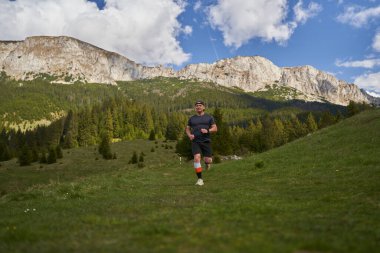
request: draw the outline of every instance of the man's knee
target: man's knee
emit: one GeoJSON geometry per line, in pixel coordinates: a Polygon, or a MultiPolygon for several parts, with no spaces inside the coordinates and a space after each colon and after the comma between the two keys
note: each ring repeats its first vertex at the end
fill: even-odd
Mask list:
{"type": "Polygon", "coordinates": [[[194,162],[200,162],[201,160],[201,155],[199,154],[195,154],[194,157],[194,162]]]}
{"type": "Polygon", "coordinates": [[[211,164],[212,162],[212,157],[205,157],[204,159],[205,163],[211,164]]]}

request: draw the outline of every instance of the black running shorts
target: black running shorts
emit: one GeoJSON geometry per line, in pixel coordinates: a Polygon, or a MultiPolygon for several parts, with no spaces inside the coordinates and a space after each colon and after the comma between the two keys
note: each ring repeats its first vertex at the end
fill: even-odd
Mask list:
{"type": "Polygon", "coordinates": [[[198,143],[196,142],[192,142],[192,153],[193,155],[197,154],[201,154],[205,157],[211,157],[212,155],[211,143],[209,142],[202,142],[198,143]]]}

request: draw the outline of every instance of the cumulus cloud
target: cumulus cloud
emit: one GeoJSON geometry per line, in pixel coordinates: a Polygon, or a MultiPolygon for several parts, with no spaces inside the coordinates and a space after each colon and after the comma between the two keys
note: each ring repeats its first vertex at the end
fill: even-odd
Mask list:
{"type": "Polygon", "coordinates": [[[315,16],[322,10],[322,6],[316,3],[312,2],[310,2],[308,7],[309,8],[305,9],[302,7],[303,3],[302,1],[299,1],[294,7],[293,9],[295,14],[295,21],[303,24],[310,18],[314,17],[315,16]]]}
{"type": "Polygon", "coordinates": [[[196,1],[196,3],[194,5],[193,9],[194,11],[198,11],[202,6],[202,4],[200,0],[196,1]]]}
{"type": "Polygon", "coordinates": [[[370,69],[380,65],[380,59],[364,59],[366,60],[356,61],[344,61],[338,60],[335,62],[336,66],[343,67],[355,67],[366,68],[370,68],[370,69]]]}
{"type": "Polygon", "coordinates": [[[357,77],[354,81],[354,83],[358,85],[360,87],[366,90],[373,91],[377,93],[380,93],[380,72],[375,72],[377,73],[367,73],[357,77]]]}
{"type": "Polygon", "coordinates": [[[357,6],[351,6],[347,8],[346,8],[344,12],[337,17],[337,20],[342,23],[349,24],[355,27],[359,28],[364,26],[370,22],[376,19],[380,18],[380,6],[377,7],[365,8],[357,6]]]}
{"type": "Polygon", "coordinates": [[[259,38],[267,42],[274,41],[280,44],[284,44],[290,38],[298,24],[306,22],[307,19],[317,14],[321,7],[314,3],[310,3],[307,9],[304,10],[302,1],[298,2],[295,9],[295,18],[291,21],[286,21],[288,14],[288,4],[286,0],[218,0],[217,4],[210,6],[207,12],[209,22],[214,29],[218,29],[223,33],[224,43],[227,46],[231,46],[238,48],[253,38],[259,38]]]}
{"type": "Polygon", "coordinates": [[[179,65],[189,60],[190,54],[184,52],[177,38],[182,34],[191,34],[192,29],[188,26],[182,27],[177,18],[185,9],[184,1],[168,0],[138,0],[106,0],[104,8],[100,11],[94,3],[83,0],[20,0],[14,1],[0,0],[0,40],[23,40],[26,36],[45,35],[55,36],[64,35],[71,36],[108,50],[117,52],[139,63],[152,64],[174,64],[179,65]]]}

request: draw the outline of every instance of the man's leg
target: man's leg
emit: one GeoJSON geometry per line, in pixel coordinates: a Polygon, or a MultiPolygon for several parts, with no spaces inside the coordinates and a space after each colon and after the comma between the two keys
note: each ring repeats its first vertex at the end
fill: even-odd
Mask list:
{"type": "Polygon", "coordinates": [[[200,185],[200,186],[204,184],[203,182],[202,175],[201,158],[201,150],[198,144],[196,143],[192,143],[192,152],[194,156],[194,166],[195,172],[198,178],[196,185],[200,185]]]}
{"type": "Polygon", "coordinates": [[[212,161],[212,157],[204,157],[204,161],[206,166],[206,170],[209,170],[211,167],[212,161]]]}
{"type": "Polygon", "coordinates": [[[198,179],[202,179],[202,174],[201,159],[201,155],[199,154],[195,154],[194,157],[194,167],[196,174],[198,178],[198,179]]]}
{"type": "Polygon", "coordinates": [[[202,143],[201,149],[204,156],[204,160],[207,171],[208,170],[211,168],[212,158],[212,153],[211,144],[209,143],[202,143]]]}

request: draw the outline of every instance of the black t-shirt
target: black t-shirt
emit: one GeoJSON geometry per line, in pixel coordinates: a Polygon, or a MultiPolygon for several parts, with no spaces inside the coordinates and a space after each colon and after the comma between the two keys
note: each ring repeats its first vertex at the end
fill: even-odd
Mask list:
{"type": "Polygon", "coordinates": [[[200,131],[202,128],[206,129],[210,129],[212,125],[216,124],[215,123],[214,118],[211,116],[207,114],[202,114],[204,115],[193,115],[188,121],[188,125],[191,129],[191,133],[195,136],[193,142],[209,142],[211,141],[210,136],[209,132],[204,134],[200,131]]]}

